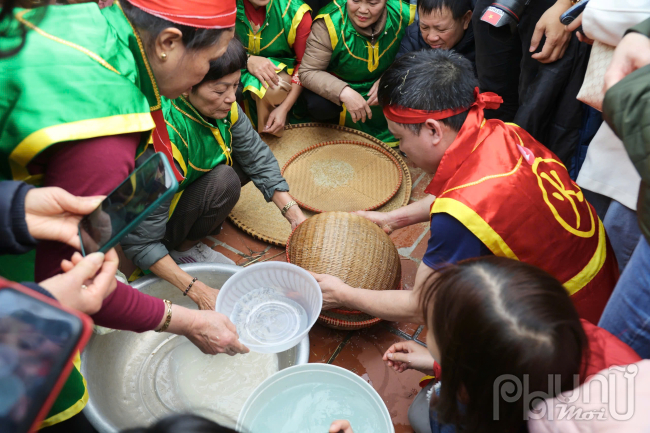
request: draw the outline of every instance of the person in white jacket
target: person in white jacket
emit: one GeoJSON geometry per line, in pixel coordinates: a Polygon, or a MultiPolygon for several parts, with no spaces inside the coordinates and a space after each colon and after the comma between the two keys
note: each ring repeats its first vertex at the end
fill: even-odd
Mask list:
{"type": "MultiPolygon", "coordinates": [[[[618,262],[620,271],[624,269],[641,237],[641,232],[637,223],[636,208],[640,182],[640,177],[629,158],[623,144],[607,124],[603,123],[589,146],[585,161],[578,175],[577,184],[584,189],[590,203],[594,204],[608,234],[618,262]]],[[[650,17],[650,0],[590,0],[583,13],[567,30],[573,32],[580,24],[587,38],[615,47],[623,37],[627,29],[650,17]]],[[[586,43],[586,38],[581,38],[586,43]]]]}

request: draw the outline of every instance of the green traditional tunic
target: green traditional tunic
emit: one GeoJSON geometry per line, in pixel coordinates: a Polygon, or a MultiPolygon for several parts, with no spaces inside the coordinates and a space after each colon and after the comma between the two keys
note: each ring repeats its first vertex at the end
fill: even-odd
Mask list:
{"type": "MultiPolygon", "coordinates": [[[[379,35],[374,44],[367,38],[358,34],[348,17],[346,5],[347,0],[334,0],[322,9],[315,20],[324,19],[329,33],[333,52],[327,71],[338,77],[365,98],[373,85],[393,62],[399,49],[400,43],[408,25],[414,21],[416,5],[400,0],[388,0],[386,4],[387,14],[384,34],[379,35]]],[[[398,142],[388,129],[384,114],[379,106],[372,106],[372,119],[367,119],[365,123],[360,122],[354,123],[343,104],[339,124],[365,132],[385,142],[391,146],[397,146],[398,142]]]]}
{"type": "MultiPolygon", "coordinates": [[[[147,142],[155,125],[149,110],[160,109],[160,97],[140,40],[117,2],[112,6],[100,11],[96,3],[56,6],[48,6],[46,11],[39,9],[16,11],[16,20],[29,28],[24,48],[16,55],[0,60],[0,173],[0,179],[14,179],[38,184],[41,178],[27,167],[35,157],[55,143],[137,132],[142,133],[142,144],[147,142]]],[[[49,426],[63,421],[79,413],[88,401],[85,381],[80,373],[78,357],[72,372],[42,426],[49,426]]],[[[0,46],[3,50],[17,45],[17,38],[1,38],[0,46]]],[[[33,275],[24,275],[24,280],[33,280],[33,275]]]]}
{"type": "MultiPolygon", "coordinates": [[[[297,29],[305,13],[311,11],[310,7],[301,0],[271,0],[266,7],[266,19],[257,32],[253,32],[253,27],[246,16],[244,7],[243,0],[237,0],[237,17],[235,30],[238,37],[246,47],[249,54],[268,58],[277,67],[292,75],[296,61],[295,54],[293,48],[297,29]]],[[[251,91],[261,99],[265,96],[266,90],[260,81],[245,69],[242,69],[241,81],[244,88],[245,112],[255,126],[256,124],[257,113],[254,100],[250,96],[251,91]]]]}
{"type": "Polygon", "coordinates": [[[162,97],[163,111],[172,147],[173,155],[185,177],[179,186],[179,192],[175,195],[170,208],[170,217],[184,189],[204,174],[210,171],[215,167],[224,163],[232,166],[232,135],[230,129],[237,122],[239,113],[236,101],[225,119],[213,119],[209,122],[205,120],[195,108],[182,96],[174,100],[162,97]]]}
{"type": "MultiPolygon", "coordinates": [[[[27,167],[34,157],[52,145],[61,142],[137,132],[151,132],[155,125],[149,112],[160,107],[160,99],[156,85],[145,56],[141,50],[141,42],[118,4],[101,10],[94,3],[48,7],[43,19],[35,26],[29,20],[38,10],[24,10],[17,13],[16,18],[30,29],[25,46],[18,54],[0,61],[0,86],[3,90],[0,99],[0,118],[4,119],[0,134],[0,178],[22,180],[38,183],[40,179],[29,172],[27,167]]],[[[12,41],[3,39],[0,46],[11,45],[12,41]]],[[[144,133],[143,141],[147,140],[150,134],[144,133]]]]}

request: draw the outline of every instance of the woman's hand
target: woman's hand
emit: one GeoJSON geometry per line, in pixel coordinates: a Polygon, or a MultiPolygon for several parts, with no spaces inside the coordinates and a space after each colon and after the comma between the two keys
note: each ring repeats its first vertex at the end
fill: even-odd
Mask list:
{"type": "MultiPolygon", "coordinates": [[[[248,353],[249,349],[239,342],[239,338],[234,324],[224,315],[215,311],[206,311],[186,310],[191,312],[191,322],[183,334],[204,353],[209,354],[225,353],[231,356],[238,354],[248,353]]],[[[172,314],[172,323],[174,318],[172,314]]]]}
{"type": "Polygon", "coordinates": [[[613,58],[605,74],[605,91],[606,91],[625,77],[636,70],[642,68],[650,63],[650,38],[642,34],[633,32],[626,35],[617,46],[614,53],[613,58]]]}
{"type": "Polygon", "coordinates": [[[368,97],[367,102],[369,106],[378,105],[378,90],[379,82],[379,78],[373,85],[368,93],[368,97]]]}
{"type": "Polygon", "coordinates": [[[345,420],[335,420],[331,425],[329,431],[329,433],[354,433],[349,421],[345,420]]]}
{"type": "Polygon", "coordinates": [[[274,109],[270,114],[264,129],[264,133],[276,134],[285,127],[286,120],[287,114],[287,110],[282,106],[285,104],[281,104],[274,109]]]}
{"type": "Polygon", "coordinates": [[[290,222],[292,231],[300,224],[307,219],[298,205],[294,205],[288,209],[284,217],[290,222]]]}
{"type": "Polygon", "coordinates": [[[84,257],[76,251],[70,261],[62,260],[61,267],[64,273],[42,281],[40,285],[53,295],[61,304],[88,314],[94,314],[100,310],[104,299],[115,289],[116,285],[115,275],[118,267],[119,261],[116,251],[112,249],[105,254],[97,252],[84,257]]]}
{"type": "Polygon", "coordinates": [[[392,345],[384,354],[383,359],[389,367],[400,373],[406,370],[411,369],[417,370],[425,374],[433,374],[433,368],[434,360],[427,348],[422,346],[414,341],[404,341],[392,345]]]}
{"type": "Polygon", "coordinates": [[[358,215],[367,219],[378,225],[385,233],[390,234],[395,230],[399,228],[390,216],[390,213],[373,211],[355,211],[354,214],[358,215]]]}
{"type": "Polygon", "coordinates": [[[282,70],[281,68],[277,68],[269,59],[261,56],[250,56],[247,63],[247,70],[260,81],[265,88],[269,87],[274,88],[279,84],[279,79],[277,72],[282,70]]]}
{"type": "Polygon", "coordinates": [[[565,27],[560,21],[560,16],[572,6],[563,1],[558,1],[544,13],[537,23],[533,35],[531,39],[530,52],[535,52],[544,35],[546,38],[542,51],[531,56],[532,58],[537,60],[542,63],[552,63],[562,58],[568,46],[572,35],[565,31],[565,27]]]}
{"type": "Polygon", "coordinates": [[[200,310],[214,310],[216,305],[217,295],[218,297],[219,290],[210,287],[203,283],[198,279],[192,286],[187,296],[189,296],[198,306],[200,310]]]}
{"type": "Polygon", "coordinates": [[[372,117],[372,112],[366,100],[357,92],[352,89],[349,86],[344,88],[340,95],[341,102],[345,104],[347,110],[350,114],[353,122],[363,121],[365,124],[366,118],[371,119],[372,117]]]}
{"type": "Polygon", "coordinates": [[[58,187],[43,187],[29,190],[25,198],[25,218],[29,232],[35,239],[59,241],[80,250],[80,245],[78,233],[78,224],[83,216],[90,213],[97,208],[104,198],[103,196],[83,197],[77,197],[58,187]]]}

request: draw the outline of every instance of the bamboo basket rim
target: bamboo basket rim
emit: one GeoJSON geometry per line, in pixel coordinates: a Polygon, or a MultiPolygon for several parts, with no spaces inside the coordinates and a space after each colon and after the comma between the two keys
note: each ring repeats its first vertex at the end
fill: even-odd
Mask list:
{"type": "MultiPolygon", "coordinates": [[[[404,175],[402,168],[396,158],[388,151],[376,144],[352,140],[331,140],[312,145],[299,151],[289,158],[282,168],[280,173],[283,175],[290,164],[302,155],[317,148],[331,145],[346,144],[358,145],[370,148],[379,152],[390,159],[397,169],[398,175],[398,180],[393,190],[381,201],[358,211],[372,211],[384,205],[390,201],[400,189],[404,175]]],[[[327,212],[327,210],[322,210],[301,201],[289,193],[292,198],[297,202],[299,206],[313,212],[320,213],[327,212]]]]}

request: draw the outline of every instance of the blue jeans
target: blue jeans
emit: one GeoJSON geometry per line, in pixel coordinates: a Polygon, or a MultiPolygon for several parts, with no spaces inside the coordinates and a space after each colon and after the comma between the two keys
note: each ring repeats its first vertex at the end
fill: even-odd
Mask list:
{"type": "Polygon", "coordinates": [[[639,241],[642,236],[639,226],[636,212],[628,208],[615,200],[612,200],[603,219],[603,223],[618,262],[620,272],[622,273],[628,262],[639,241]]]}
{"type": "Polygon", "coordinates": [[[639,241],[624,271],[619,280],[599,322],[599,326],[607,330],[634,349],[644,359],[650,358],[650,246],[643,236],[639,241]]]}

